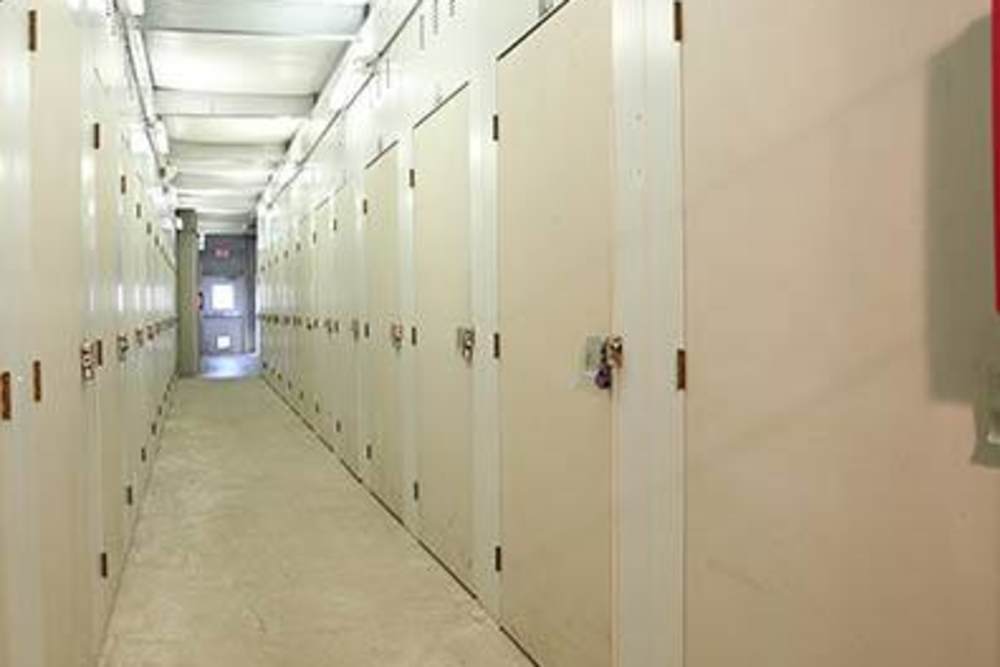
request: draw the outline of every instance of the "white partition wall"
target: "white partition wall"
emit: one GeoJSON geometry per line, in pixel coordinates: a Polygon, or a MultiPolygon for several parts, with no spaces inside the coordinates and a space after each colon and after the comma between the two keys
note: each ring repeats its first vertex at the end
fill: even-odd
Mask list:
{"type": "Polygon", "coordinates": [[[739,3],[687,2],[684,66],[687,303],[691,365],[688,423],[687,661],[691,667],[885,665],[991,667],[1000,661],[1000,452],[985,440],[986,397],[1000,337],[993,291],[992,131],[990,125],[990,2],[982,0],[784,3],[762,0],[741,12],[739,3]]]}
{"type": "Polygon", "coordinates": [[[0,120],[0,273],[0,302],[6,310],[0,346],[0,394],[11,398],[9,414],[0,399],[0,545],[0,665],[94,665],[121,571],[141,493],[141,468],[148,471],[169,402],[169,387],[174,374],[173,221],[164,224],[146,190],[156,182],[150,154],[128,156],[138,111],[128,96],[115,17],[105,13],[103,4],[39,0],[0,3],[0,60],[3,64],[2,113],[0,120]]]}
{"type": "MultiPolygon", "coordinates": [[[[279,289],[285,297],[265,308],[267,381],[282,395],[307,372],[299,364],[285,365],[280,341],[293,340],[299,290],[281,281],[293,268],[298,220],[331,200],[335,225],[331,251],[333,303],[320,299],[313,317],[339,324],[325,376],[312,376],[329,403],[334,435],[323,435],[329,447],[522,645],[545,666],[675,664],[682,652],[683,504],[681,397],[675,382],[682,328],[681,275],[679,48],[673,36],[673,3],[665,0],[571,0],[565,3],[383,0],[373,3],[369,22],[289,152],[291,180],[273,183],[260,206],[259,255],[269,277],[264,290],[279,289]],[[585,378],[584,353],[590,337],[600,341],[618,334],[625,340],[613,395],[585,378]]],[[[288,400],[322,436],[321,419],[288,400]]]]}

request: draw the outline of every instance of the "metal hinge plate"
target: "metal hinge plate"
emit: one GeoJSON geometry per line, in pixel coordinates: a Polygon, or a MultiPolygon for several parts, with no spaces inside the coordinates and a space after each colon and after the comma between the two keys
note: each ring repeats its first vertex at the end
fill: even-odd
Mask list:
{"type": "Polygon", "coordinates": [[[675,0],[673,4],[673,15],[674,41],[678,43],[683,42],[684,34],[684,19],[683,2],[680,0],[675,0]]]}
{"type": "Polygon", "coordinates": [[[28,10],[28,48],[29,52],[38,52],[38,11],[34,9],[28,10]]]}
{"type": "Polygon", "coordinates": [[[33,401],[36,403],[41,403],[43,398],[42,375],[42,366],[41,361],[35,360],[32,364],[33,396],[33,401]]]}
{"type": "Polygon", "coordinates": [[[10,421],[13,415],[13,411],[12,386],[11,387],[12,378],[11,373],[6,371],[0,374],[0,421],[10,421]]]}
{"type": "Polygon", "coordinates": [[[678,391],[685,391],[687,388],[687,354],[685,349],[682,348],[677,350],[676,357],[676,387],[678,391]]]}
{"type": "Polygon", "coordinates": [[[502,572],[503,565],[502,552],[502,547],[496,546],[494,550],[494,568],[496,572],[502,572]]]}

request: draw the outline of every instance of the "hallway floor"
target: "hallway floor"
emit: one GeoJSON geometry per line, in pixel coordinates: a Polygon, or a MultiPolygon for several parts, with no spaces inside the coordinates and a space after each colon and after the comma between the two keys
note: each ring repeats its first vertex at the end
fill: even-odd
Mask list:
{"type": "Polygon", "coordinates": [[[526,666],[530,664],[477,605],[329,454],[291,411],[256,378],[232,381],[184,381],[178,389],[174,414],[169,421],[111,623],[102,663],[106,667],[295,667],[526,666]]]}

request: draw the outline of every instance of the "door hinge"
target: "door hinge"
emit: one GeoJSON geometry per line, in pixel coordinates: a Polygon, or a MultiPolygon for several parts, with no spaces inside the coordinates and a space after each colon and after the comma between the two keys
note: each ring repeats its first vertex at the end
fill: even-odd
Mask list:
{"type": "Polygon", "coordinates": [[[40,360],[34,360],[32,366],[33,394],[33,399],[35,403],[41,403],[43,398],[42,375],[42,365],[40,360]]]}
{"type": "Polygon", "coordinates": [[[366,447],[365,451],[365,455],[367,460],[372,460],[373,452],[373,448],[371,444],[367,444],[366,447]]]}
{"type": "Polygon", "coordinates": [[[145,447],[142,447],[140,451],[140,456],[141,462],[145,463],[147,460],[147,451],[145,447]]]}
{"type": "Polygon", "coordinates": [[[28,48],[29,52],[38,52],[38,11],[34,9],[28,10],[28,48]]]}
{"type": "Polygon", "coordinates": [[[499,360],[501,357],[501,336],[499,332],[496,332],[493,337],[493,355],[494,359],[499,360]]]}
{"type": "Polygon", "coordinates": [[[0,421],[10,421],[12,418],[12,399],[11,372],[6,372],[0,373],[0,421]]]}
{"type": "Polygon", "coordinates": [[[410,168],[409,171],[409,187],[412,189],[416,187],[416,173],[415,169],[410,168]]]}
{"type": "Polygon", "coordinates": [[[502,546],[496,546],[494,550],[494,568],[496,572],[502,572],[503,565],[502,552],[502,546]]]}
{"type": "Polygon", "coordinates": [[[678,43],[683,42],[684,34],[684,17],[683,4],[682,0],[675,0],[673,4],[673,13],[674,41],[678,43]]]}
{"type": "Polygon", "coordinates": [[[681,348],[677,350],[676,357],[676,387],[678,391],[685,391],[687,388],[687,354],[685,349],[681,348]]]}
{"type": "Polygon", "coordinates": [[[420,486],[419,482],[413,482],[413,495],[414,501],[420,501],[420,486]]]}
{"type": "Polygon", "coordinates": [[[101,123],[94,123],[92,127],[92,138],[93,148],[98,151],[101,147],[101,123]]]}
{"type": "Polygon", "coordinates": [[[492,120],[492,136],[494,142],[499,142],[500,138],[500,119],[499,114],[494,114],[492,120]]]}
{"type": "Polygon", "coordinates": [[[365,216],[369,213],[369,205],[368,200],[367,198],[363,200],[362,205],[362,211],[365,216]]]}
{"type": "Polygon", "coordinates": [[[127,176],[121,174],[120,179],[120,191],[122,195],[127,194],[128,188],[128,181],[127,176]]]}
{"type": "Polygon", "coordinates": [[[134,491],[132,485],[128,485],[126,488],[126,502],[127,506],[134,506],[134,491]]]}
{"type": "Polygon", "coordinates": [[[418,331],[416,325],[411,328],[411,343],[415,348],[418,344],[418,331]]]}
{"type": "Polygon", "coordinates": [[[109,561],[107,552],[102,552],[99,559],[100,563],[99,562],[100,577],[103,579],[107,579],[109,575],[109,561]]]}

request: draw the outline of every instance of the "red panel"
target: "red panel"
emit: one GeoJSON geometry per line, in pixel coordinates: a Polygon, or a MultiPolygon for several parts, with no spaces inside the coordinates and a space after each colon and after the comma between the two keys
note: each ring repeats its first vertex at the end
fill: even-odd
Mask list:
{"type": "MultiPolygon", "coordinates": [[[[996,308],[1000,313],[1000,21],[994,19],[992,23],[993,47],[993,118],[994,178],[995,216],[995,237],[994,241],[995,251],[996,299],[996,308]]],[[[993,18],[997,17],[1000,10],[1000,0],[993,0],[993,18]]]]}

